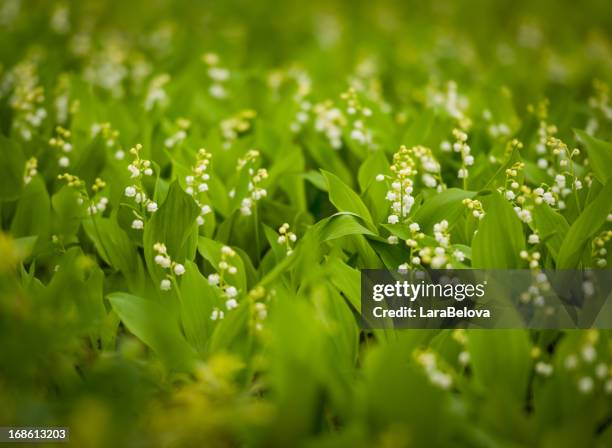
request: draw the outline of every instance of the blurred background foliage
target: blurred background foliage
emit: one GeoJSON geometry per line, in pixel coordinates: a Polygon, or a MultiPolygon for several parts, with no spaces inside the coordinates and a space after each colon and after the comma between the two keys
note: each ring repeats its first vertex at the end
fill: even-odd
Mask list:
{"type": "MultiPolygon", "coordinates": [[[[448,94],[452,80],[469,103],[461,111],[475,122],[471,136],[479,167],[468,187],[475,192],[496,179],[484,155],[502,151],[507,141],[491,136],[480,115],[487,110],[527,146],[525,160],[532,158],[541,117],[558,126],[558,137],[574,143],[573,128],[586,129],[603,141],[611,141],[610,115],[589,104],[589,97],[603,98],[612,67],[612,14],[607,1],[485,1],[379,2],[175,1],[52,1],[0,0],[0,263],[0,425],[69,425],[74,446],[311,446],[612,447],[612,401],[608,391],[612,347],[609,331],[363,331],[358,328],[359,268],[388,266],[395,256],[379,237],[384,191],[368,190],[372,178],[388,166],[347,142],[339,153],[311,129],[295,137],[289,125],[299,108],[293,97],[304,87],[312,103],[338,99],[351,82],[364,85],[365,99],[376,110],[370,126],[383,153],[392,154],[401,144],[438,146],[450,136],[457,119],[428,105],[432,98],[448,94]],[[48,143],[58,123],[71,129],[75,160],[70,170],[90,185],[99,176],[106,180],[110,204],[118,204],[130,179],[125,168],[90,131],[94,123],[109,122],[119,132],[115,146],[126,150],[140,141],[157,174],[146,188],[162,206],[143,236],[133,229],[118,206],[92,224],[57,177],[62,172],[48,143]],[[230,186],[245,183],[234,174],[237,159],[256,146],[270,167],[269,198],[256,208],[261,222],[239,215],[228,195],[230,186]],[[214,272],[222,243],[237,249],[245,301],[219,324],[209,320],[216,298],[204,275],[214,272]],[[196,211],[182,181],[200,146],[209,148],[218,180],[209,187],[215,218],[198,230],[192,226],[196,211]],[[162,297],[149,243],[162,238],[188,268],[178,293],[162,297]],[[15,127],[23,117],[10,101],[19,84],[27,96],[41,86],[45,93],[38,103],[48,115],[37,126],[15,127]],[[231,74],[223,101],[210,94],[211,82],[202,55],[214,52],[231,74]],[[329,218],[336,210],[353,212],[350,194],[334,199],[334,182],[360,191],[369,210],[356,217],[329,218]],[[301,239],[291,260],[275,247],[276,228],[288,221],[301,239]],[[257,111],[237,138],[223,151],[227,138],[218,124],[247,110],[257,111]],[[189,136],[174,150],[168,150],[167,139],[181,129],[180,118],[190,119],[189,136]],[[256,329],[254,302],[268,299],[271,312],[261,331],[256,329]],[[24,186],[21,178],[26,159],[38,157],[38,175],[24,186]],[[145,107],[150,95],[161,95],[158,106],[145,107]]],[[[581,211],[570,206],[564,218],[554,223],[566,233],[581,211]]],[[[602,168],[592,196],[608,176],[602,168]]],[[[469,246],[472,238],[456,233],[452,237],[469,246]]],[[[546,260],[553,267],[559,256],[551,251],[546,260]]],[[[573,265],[593,261],[579,253],[573,265]]],[[[540,182],[532,171],[530,183],[540,182]]]]}

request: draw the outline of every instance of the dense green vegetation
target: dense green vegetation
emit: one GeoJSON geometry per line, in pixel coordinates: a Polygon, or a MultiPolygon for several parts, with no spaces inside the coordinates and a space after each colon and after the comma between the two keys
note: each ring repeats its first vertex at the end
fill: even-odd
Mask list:
{"type": "Polygon", "coordinates": [[[543,310],[541,268],[606,268],[612,228],[612,107],[609,101],[612,15],[607,2],[364,2],[178,2],[162,1],[64,2],[1,0],[0,9],[0,426],[70,426],[73,446],[311,446],[612,447],[612,342],[610,331],[395,330],[375,331],[360,329],[360,268],[531,268],[537,281],[524,300],[543,310]]]}

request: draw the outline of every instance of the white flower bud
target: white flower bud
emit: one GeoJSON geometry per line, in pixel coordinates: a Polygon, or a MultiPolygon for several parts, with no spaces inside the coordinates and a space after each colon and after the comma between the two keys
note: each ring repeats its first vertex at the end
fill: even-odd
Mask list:
{"type": "Polygon", "coordinates": [[[210,285],[218,285],[220,281],[220,278],[218,274],[214,273],[215,274],[210,274],[208,277],[208,281],[210,285]]]}
{"type": "Polygon", "coordinates": [[[134,197],[136,194],[136,188],[133,186],[128,186],[127,188],[126,186],[124,193],[126,197],[134,197]]]}
{"type": "Polygon", "coordinates": [[[134,229],[140,230],[143,229],[144,225],[143,221],[139,219],[136,219],[132,221],[131,227],[134,229]]]}

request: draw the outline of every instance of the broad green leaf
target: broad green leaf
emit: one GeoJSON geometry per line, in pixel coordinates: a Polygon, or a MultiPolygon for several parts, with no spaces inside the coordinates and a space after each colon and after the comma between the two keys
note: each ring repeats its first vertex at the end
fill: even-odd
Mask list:
{"type": "Polygon", "coordinates": [[[345,213],[339,213],[329,218],[328,217],[320,228],[319,235],[319,240],[322,242],[328,241],[348,235],[354,235],[358,234],[365,235],[373,235],[375,234],[359,223],[359,218],[354,215],[345,213]]]}
{"type": "Polygon", "coordinates": [[[360,217],[369,225],[373,227],[372,219],[369,211],[359,196],[339,178],[333,174],[325,170],[321,170],[327,182],[330,202],[340,211],[354,213],[360,217]]]}
{"type": "MultiPolygon", "coordinates": [[[[224,244],[221,243],[206,237],[199,237],[198,248],[198,252],[213,266],[215,270],[219,271],[219,264],[221,260],[221,251],[224,244]]],[[[247,277],[243,261],[240,254],[236,253],[234,257],[227,259],[228,264],[235,266],[237,270],[236,274],[231,274],[227,273],[226,281],[230,284],[235,286],[240,292],[247,293],[247,277]]]]}
{"type": "Polygon", "coordinates": [[[486,269],[507,269],[519,267],[521,262],[520,253],[525,247],[522,225],[516,213],[508,202],[497,193],[489,196],[485,206],[486,214],[480,222],[477,233],[473,240],[472,251],[472,267],[486,269]]]}
{"type": "Polygon", "coordinates": [[[389,163],[383,150],[378,150],[371,153],[361,165],[358,172],[358,180],[361,192],[365,192],[376,180],[376,176],[379,174],[389,174],[389,163]]]}
{"type": "Polygon", "coordinates": [[[586,149],[591,167],[596,177],[602,184],[606,184],[611,177],[612,157],[612,143],[607,142],[591,136],[583,131],[575,129],[574,131],[579,140],[583,143],[586,149]]]}
{"type": "Polygon", "coordinates": [[[181,299],[181,316],[185,335],[190,344],[200,353],[203,353],[213,328],[213,321],[210,319],[213,308],[217,306],[221,307],[223,304],[217,287],[211,286],[206,278],[200,273],[196,264],[189,261],[185,263],[186,271],[182,277],[180,283],[181,299]]]}
{"type": "Polygon", "coordinates": [[[511,400],[517,403],[521,403],[527,393],[527,387],[531,373],[530,341],[526,330],[500,330],[496,331],[472,330],[468,333],[468,347],[470,355],[470,362],[475,379],[488,390],[490,394],[502,395],[504,400],[511,400]]]}
{"type": "Polygon", "coordinates": [[[24,188],[17,204],[17,208],[11,224],[11,232],[14,237],[35,235],[44,236],[48,233],[49,227],[51,207],[49,197],[44,183],[40,177],[36,176],[24,188]]]}
{"type": "Polygon", "coordinates": [[[108,265],[122,272],[126,278],[132,292],[141,292],[144,286],[144,269],[141,257],[139,256],[135,245],[128,236],[118,224],[115,216],[105,218],[95,216],[86,218],[83,222],[83,226],[89,238],[93,241],[99,255],[108,265]]]}
{"type": "Polygon", "coordinates": [[[441,192],[434,196],[426,199],[421,207],[417,209],[412,219],[418,223],[425,232],[431,232],[434,224],[446,219],[451,226],[461,215],[467,208],[463,205],[462,201],[467,198],[473,198],[477,193],[454,188],[450,188],[441,192]]]}
{"type": "Polygon", "coordinates": [[[550,208],[547,204],[541,204],[535,206],[533,213],[535,224],[535,228],[538,232],[541,240],[545,243],[553,256],[556,260],[564,239],[569,229],[569,225],[563,216],[550,208]]]}
{"type": "Polygon", "coordinates": [[[612,210],[612,182],[608,182],[593,201],[585,208],[568,230],[558,255],[557,262],[557,268],[574,268],[578,266],[581,256],[583,250],[588,241],[606,221],[608,215],[612,210]]]}
{"type": "Polygon", "coordinates": [[[145,258],[148,268],[156,283],[162,278],[162,269],[154,263],[155,253],[152,245],[158,242],[165,244],[169,254],[174,261],[182,262],[186,259],[192,259],[195,251],[197,228],[196,219],[199,214],[199,210],[193,199],[180,188],[178,182],[174,182],[171,186],[165,201],[153,215],[151,219],[145,224],[143,243],[144,244],[145,258]]]}
{"type": "Polygon", "coordinates": [[[377,174],[390,174],[389,163],[383,150],[377,150],[369,155],[369,156],[362,164],[359,169],[358,178],[360,189],[364,202],[368,208],[375,222],[381,222],[386,221],[388,215],[389,205],[388,201],[384,200],[388,186],[388,181],[380,182],[376,181],[377,174]]]}
{"type": "Polygon", "coordinates": [[[181,332],[178,322],[166,308],[159,303],[123,292],[116,292],[108,295],[107,297],[113,308],[130,331],[147,345],[152,348],[167,366],[173,370],[189,372],[193,367],[196,357],[193,349],[189,346],[181,332]]]}
{"type": "Polygon", "coordinates": [[[360,313],[361,307],[361,276],[359,271],[351,267],[336,257],[331,257],[325,264],[325,272],[329,275],[329,279],[334,286],[344,295],[355,309],[360,313]]]}
{"type": "Polygon", "coordinates": [[[313,185],[317,188],[322,191],[328,191],[328,186],[326,181],[322,174],[316,171],[310,171],[303,174],[303,177],[307,180],[313,185]]]}
{"type": "Polygon", "coordinates": [[[248,320],[250,316],[251,305],[245,299],[236,310],[226,311],[224,319],[220,320],[214,329],[210,340],[209,351],[213,353],[227,350],[234,345],[244,345],[248,343],[248,338],[246,333],[250,330],[248,327],[248,320]]]}
{"type": "Polygon", "coordinates": [[[12,200],[17,198],[23,187],[23,180],[25,165],[25,159],[23,155],[21,147],[13,140],[7,138],[0,134],[0,200],[12,200]]]}

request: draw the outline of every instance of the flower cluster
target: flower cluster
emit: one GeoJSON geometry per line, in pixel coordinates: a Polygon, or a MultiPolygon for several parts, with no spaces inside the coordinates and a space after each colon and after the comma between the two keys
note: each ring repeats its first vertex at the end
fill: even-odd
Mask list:
{"type": "Polygon", "coordinates": [[[294,119],[290,124],[290,128],[292,132],[297,133],[301,131],[303,126],[308,122],[310,118],[309,114],[312,108],[311,102],[305,100],[299,102],[299,109],[296,113],[294,119]]]}
{"type": "MultiPolygon", "coordinates": [[[[239,293],[238,289],[229,282],[228,276],[235,276],[238,271],[236,266],[231,264],[231,260],[238,254],[229,246],[223,246],[221,249],[221,257],[218,266],[218,272],[209,275],[208,280],[209,284],[220,288],[225,296],[225,306],[228,311],[238,307],[237,297],[239,293]]],[[[211,320],[223,319],[224,313],[221,309],[215,308],[211,315],[211,320]]]]}
{"type": "Polygon", "coordinates": [[[535,250],[531,252],[524,250],[520,252],[521,259],[527,261],[530,269],[531,282],[527,290],[520,294],[519,301],[524,304],[532,304],[539,308],[542,308],[547,315],[554,313],[554,308],[550,306],[546,306],[546,296],[552,291],[552,287],[545,273],[542,271],[540,262],[541,258],[541,253],[535,250]]]}
{"type": "Polygon", "coordinates": [[[414,155],[415,158],[419,160],[421,168],[423,173],[421,179],[426,188],[436,188],[439,192],[445,187],[441,177],[441,168],[440,164],[433,155],[431,149],[423,146],[416,146],[410,149],[414,155]]]}
{"type": "Polygon", "coordinates": [[[191,125],[191,121],[187,119],[183,118],[178,118],[176,121],[176,131],[171,135],[164,140],[164,145],[167,149],[171,149],[183,142],[187,137],[187,132],[191,125]]]}
{"type": "Polygon", "coordinates": [[[154,258],[155,263],[161,267],[165,272],[165,278],[160,281],[160,289],[163,291],[171,290],[173,283],[176,284],[176,277],[181,276],[185,273],[185,266],[172,260],[167,251],[166,246],[162,243],[157,242],[152,246],[156,254],[154,258]]]}
{"type": "Polygon", "coordinates": [[[537,106],[529,105],[528,111],[534,114],[538,117],[539,121],[538,129],[537,133],[538,137],[537,142],[535,145],[535,152],[540,157],[537,161],[538,166],[542,169],[547,169],[549,162],[544,156],[547,154],[547,144],[550,137],[557,133],[557,127],[548,123],[547,124],[548,110],[548,102],[543,99],[537,106]]]}
{"type": "Polygon", "coordinates": [[[440,108],[446,112],[451,117],[456,120],[461,128],[468,128],[472,122],[466,114],[466,111],[469,106],[469,102],[466,96],[460,95],[458,92],[458,87],[456,82],[451,80],[446,84],[446,90],[438,90],[433,86],[429,86],[427,94],[427,106],[433,108],[440,108]]]}
{"type": "Polygon", "coordinates": [[[77,113],[80,103],[78,99],[70,103],[70,75],[64,73],[59,76],[55,91],[55,97],[53,104],[55,111],[55,118],[57,123],[63,125],[68,122],[69,114],[77,113]]]}
{"type": "Polygon", "coordinates": [[[24,172],[23,180],[26,185],[30,183],[33,177],[37,175],[38,171],[37,169],[38,163],[37,158],[33,157],[28,160],[27,160],[25,165],[24,172]]]}
{"type": "Polygon", "coordinates": [[[278,230],[279,236],[277,240],[278,244],[285,246],[287,257],[293,253],[293,244],[297,241],[297,237],[295,233],[289,231],[289,227],[290,227],[288,223],[284,223],[278,230]]]}
{"type": "Polygon", "coordinates": [[[36,64],[32,61],[26,61],[16,65],[11,72],[9,81],[14,85],[13,92],[9,99],[9,104],[14,112],[13,127],[22,138],[27,141],[31,140],[34,132],[41,127],[43,121],[47,116],[47,112],[43,105],[45,99],[44,88],[39,85],[39,81],[36,64]]]}
{"type": "MultiPolygon", "coordinates": [[[[600,80],[595,80],[594,83],[595,94],[589,98],[588,102],[590,108],[599,113],[604,120],[612,121],[612,108],[609,103],[609,86],[600,80]]],[[[595,116],[591,116],[587,124],[586,130],[592,136],[599,128],[599,119],[595,116]]]]}
{"type": "Polygon", "coordinates": [[[131,226],[133,229],[140,230],[144,228],[144,224],[146,213],[144,212],[152,213],[156,212],[158,208],[158,204],[154,201],[148,198],[141,181],[143,176],[153,176],[152,164],[149,160],[141,159],[139,153],[143,146],[138,143],[135,147],[131,148],[129,152],[134,156],[133,162],[127,167],[131,174],[131,178],[136,180],[136,183],[125,188],[124,195],[129,198],[133,198],[136,206],[130,206],[135,218],[132,222],[131,226]]]}
{"type": "Polygon", "coordinates": [[[449,269],[453,267],[453,261],[456,262],[461,263],[465,261],[465,254],[459,249],[452,249],[450,244],[449,221],[443,220],[440,222],[433,225],[434,237],[438,245],[436,248],[427,247],[419,251],[419,254],[424,264],[430,264],[433,269],[445,268],[449,269]]]}
{"type": "Polygon", "coordinates": [[[471,357],[469,352],[467,348],[468,337],[465,329],[455,329],[452,333],[452,339],[457,342],[461,349],[458,355],[457,360],[460,366],[466,367],[470,363],[471,357]]]}
{"type": "Polygon", "coordinates": [[[202,226],[205,221],[205,216],[211,213],[212,209],[207,200],[208,183],[210,176],[207,172],[212,156],[206,149],[202,148],[197,152],[196,164],[192,167],[191,174],[185,177],[185,181],[187,186],[185,191],[193,197],[200,210],[200,214],[197,218],[197,225],[202,226]]]}
{"type": "MultiPolygon", "coordinates": [[[[408,271],[411,264],[417,266],[421,264],[421,258],[414,254],[416,254],[420,246],[419,241],[425,238],[425,234],[422,232],[418,223],[412,222],[414,223],[409,224],[408,228],[410,232],[410,237],[405,242],[405,243],[409,250],[409,262],[401,264],[398,268],[400,272],[404,273],[408,271]]],[[[388,238],[389,244],[397,244],[397,236],[392,235],[388,238]]]]}
{"type": "MultiPolygon", "coordinates": [[[[539,263],[540,257],[540,252],[533,252],[533,254],[527,254],[526,251],[521,252],[521,257],[529,262],[531,270],[531,283],[527,291],[524,291],[519,297],[520,302],[526,304],[532,303],[534,305],[538,307],[544,307],[546,303],[546,296],[551,289],[551,286],[545,273],[541,271],[539,263]]],[[[545,312],[549,313],[554,311],[553,308],[547,308],[545,312]]]]}
{"type": "Polygon", "coordinates": [[[389,188],[386,195],[386,200],[391,203],[391,212],[388,216],[387,221],[390,224],[395,224],[406,221],[413,205],[415,200],[412,195],[414,182],[413,178],[417,173],[416,164],[414,160],[412,150],[402,146],[399,151],[394,154],[393,159],[393,164],[389,167],[392,173],[390,177],[380,174],[375,177],[377,181],[387,181],[389,188]]]}
{"type": "Polygon", "coordinates": [[[54,148],[58,149],[62,155],[60,157],[58,161],[59,166],[64,167],[68,167],[70,164],[70,160],[68,154],[72,152],[73,148],[70,141],[71,135],[70,131],[60,126],[56,127],[56,136],[51,138],[49,141],[49,145],[54,148]]]}
{"type": "Polygon", "coordinates": [[[224,85],[224,83],[228,81],[230,77],[230,73],[228,69],[221,66],[218,54],[214,53],[205,53],[202,57],[202,61],[208,66],[207,74],[211,81],[211,84],[208,90],[211,96],[217,99],[223,99],[227,97],[227,91],[224,85]]]}
{"type": "MultiPolygon", "coordinates": [[[[575,168],[575,158],[580,155],[580,150],[577,148],[570,150],[564,142],[556,138],[552,137],[547,141],[548,146],[552,148],[552,153],[557,159],[560,171],[555,171],[552,166],[548,171],[551,176],[554,175],[557,181],[561,176],[569,176],[571,180],[571,187],[575,190],[579,190],[583,187],[582,182],[577,176],[575,168]]],[[[564,178],[562,185],[557,185],[556,193],[560,193],[564,197],[570,194],[572,190],[566,186],[564,178]]]]}
{"type": "Polygon", "coordinates": [[[592,242],[592,256],[595,262],[595,265],[600,268],[603,268],[607,266],[607,257],[608,253],[606,247],[607,243],[612,239],[612,230],[605,230],[595,237],[592,242]]]}
{"type": "Polygon", "coordinates": [[[509,126],[505,123],[501,122],[502,123],[496,123],[492,122],[493,117],[490,110],[487,109],[483,111],[483,116],[484,120],[490,123],[488,127],[487,126],[487,131],[490,136],[494,138],[506,137],[511,134],[511,130],[509,126]]]}
{"type": "Polygon", "coordinates": [[[255,111],[251,109],[245,109],[230,117],[221,121],[219,125],[223,140],[223,148],[227,149],[231,148],[232,144],[236,140],[242,135],[248,132],[252,126],[252,122],[257,115],[255,111]]]}
{"type": "Polygon", "coordinates": [[[323,102],[316,104],[313,109],[315,117],[314,127],[317,132],[323,134],[327,139],[332,148],[338,150],[342,147],[342,133],[344,128],[347,124],[346,118],[340,109],[334,105],[331,99],[323,102]]]}
{"type": "Polygon", "coordinates": [[[568,354],[563,361],[563,366],[574,378],[578,391],[583,394],[591,394],[598,388],[608,395],[612,395],[612,369],[609,363],[609,351],[606,350],[605,344],[601,344],[599,332],[596,330],[589,330],[583,338],[578,351],[568,354]]]}
{"type": "Polygon", "coordinates": [[[430,382],[434,385],[442,389],[447,390],[453,385],[452,376],[440,369],[436,353],[430,349],[415,351],[414,356],[416,361],[424,370],[430,382]]]}
{"type": "Polygon", "coordinates": [[[468,136],[465,132],[459,129],[453,129],[453,135],[456,140],[452,147],[453,151],[460,153],[461,157],[461,167],[458,171],[457,177],[464,180],[464,187],[469,173],[468,171],[468,167],[474,165],[474,158],[471,154],[471,147],[467,144],[468,136]]]}
{"type": "Polygon", "coordinates": [[[145,110],[149,111],[154,109],[156,105],[163,107],[168,103],[168,96],[165,90],[165,85],[171,80],[170,75],[163,73],[153,78],[149,83],[144,103],[145,110]]]}
{"type": "Polygon", "coordinates": [[[140,152],[142,149],[141,143],[136,145],[128,151],[135,157],[133,161],[127,168],[131,175],[130,177],[133,179],[139,179],[143,176],[153,176],[153,171],[151,161],[144,159],[140,159],[140,152]]]}
{"type": "Polygon", "coordinates": [[[268,308],[265,301],[276,292],[272,289],[267,295],[264,286],[258,286],[249,292],[248,297],[251,303],[250,318],[252,327],[257,331],[261,331],[263,328],[263,323],[266,319],[268,315],[268,308]]]}
{"type": "Polygon", "coordinates": [[[79,56],[87,57],[87,61],[83,67],[83,77],[89,84],[100,88],[110,93],[115,98],[122,98],[125,94],[124,82],[129,74],[129,69],[127,65],[129,58],[124,41],[117,36],[113,35],[102,37],[100,47],[97,51],[92,51],[92,36],[84,33],[80,33],[74,36],[72,43],[72,50],[79,56]]]}
{"type": "MultiPolygon", "coordinates": [[[[254,203],[267,196],[267,190],[260,185],[268,176],[268,171],[264,168],[256,168],[257,161],[260,157],[259,151],[255,150],[249,150],[244,157],[239,159],[237,165],[237,170],[240,171],[247,167],[250,178],[248,185],[248,196],[242,199],[240,206],[240,211],[242,215],[247,216],[251,215],[254,203]]],[[[235,194],[234,190],[229,194],[235,194]]]]}
{"type": "Polygon", "coordinates": [[[554,372],[554,367],[552,363],[543,360],[539,358],[542,356],[542,351],[540,347],[534,346],[530,353],[532,358],[538,361],[534,365],[534,370],[536,374],[545,377],[551,377],[554,372]]]}
{"type": "Polygon", "coordinates": [[[104,122],[102,123],[94,123],[91,127],[91,134],[92,138],[96,138],[98,135],[102,138],[107,148],[112,149],[116,149],[114,156],[116,160],[123,160],[125,156],[125,153],[118,145],[119,136],[120,134],[118,130],[112,128],[111,124],[108,122],[104,122]]]}
{"type": "Polygon", "coordinates": [[[97,196],[106,187],[106,183],[100,178],[96,178],[91,188],[92,194],[91,196],[88,194],[86,183],[76,176],[68,173],[58,175],[58,180],[64,180],[70,188],[74,188],[77,193],[77,203],[80,205],[87,204],[87,213],[90,215],[94,215],[98,213],[103,213],[106,209],[109,202],[108,198],[104,196],[97,196]]]}
{"type": "Polygon", "coordinates": [[[481,219],[485,216],[485,212],[482,205],[481,201],[468,198],[464,198],[462,202],[471,212],[472,216],[477,219],[481,219]]]}
{"type": "Polygon", "coordinates": [[[371,131],[366,128],[365,121],[372,116],[372,110],[362,104],[358,96],[355,88],[352,85],[347,91],[341,94],[341,99],[345,101],[346,105],[346,113],[350,118],[351,124],[350,139],[362,145],[366,145],[371,148],[374,148],[373,139],[371,131]]]}
{"type": "MultiPolygon", "coordinates": [[[[292,99],[299,108],[290,124],[290,130],[295,133],[301,132],[302,128],[310,119],[310,113],[312,109],[312,103],[306,98],[310,95],[312,88],[312,81],[309,74],[305,71],[296,67],[293,67],[286,71],[286,78],[295,82],[295,92],[292,99]]],[[[268,81],[273,91],[273,97],[280,100],[280,95],[279,88],[285,75],[277,72],[270,75],[268,81]]]]}
{"type": "Polygon", "coordinates": [[[520,185],[517,179],[521,172],[524,168],[525,164],[522,162],[516,162],[510,167],[505,170],[505,174],[506,176],[504,186],[499,189],[500,193],[502,193],[508,201],[516,201],[520,203],[524,202],[524,199],[517,199],[520,194],[520,185]]]}

